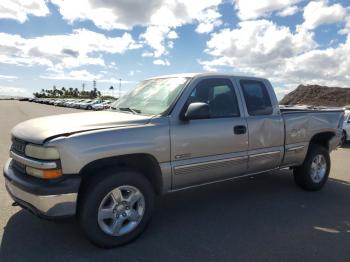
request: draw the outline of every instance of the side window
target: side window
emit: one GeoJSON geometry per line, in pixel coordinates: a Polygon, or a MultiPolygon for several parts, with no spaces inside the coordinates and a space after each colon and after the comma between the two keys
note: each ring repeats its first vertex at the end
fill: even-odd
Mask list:
{"type": "Polygon", "coordinates": [[[261,115],[271,115],[273,111],[271,100],[265,85],[261,82],[260,81],[248,80],[241,80],[240,83],[244,96],[248,112],[248,114],[252,116],[261,115]]]}
{"type": "Polygon", "coordinates": [[[191,94],[189,98],[188,103],[199,102],[207,103],[209,106],[211,118],[230,117],[235,117],[240,115],[237,100],[233,86],[229,79],[207,79],[201,81],[196,87],[191,94]]]}

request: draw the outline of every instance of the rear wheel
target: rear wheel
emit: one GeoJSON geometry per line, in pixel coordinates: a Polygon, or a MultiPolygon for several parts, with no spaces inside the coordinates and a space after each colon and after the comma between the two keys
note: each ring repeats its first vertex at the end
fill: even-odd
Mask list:
{"type": "Polygon", "coordinates": [[[301,166],[294,168],[293,172],[294,174],[294,179],[297,185],[301,187],[306,190],[314,191],[319,190],[323,187],[327,180],[329,175],[330,167],[330,158],[329,153],[327,149],[319,145],[311,144],[304,162],[301,166]]]}
{"type": "Polygon", "coordinates": [[[119,246],[127,243],[135,239],[143,232],[151,218],[154,202],[154,193],[153,188],[149,181],[139,173],[132,171],[117,171],[109,169],[103,172],[89,182],[83,190],[83,196],[79,203],[78,214],[79,222],[85,234],[92,243],[104,248],[109,248],[119,246]]]}
{"type": "Polygon", "coordinates": [[[92,108],[93,107],[89,105],[88,107],[87,105],[87,110],[91,110],[92,108]]]}

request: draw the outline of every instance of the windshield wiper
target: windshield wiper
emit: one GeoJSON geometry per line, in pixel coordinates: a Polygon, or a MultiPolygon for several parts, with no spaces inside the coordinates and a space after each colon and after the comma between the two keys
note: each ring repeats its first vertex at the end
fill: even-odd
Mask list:
{"type": "Polygon", "coordinates": [[[141,112],[141,110],[136,109],[128,107],[119,107],[118,109],[122,111],[128,111],[134,114],[142,113],[141,112]]]}

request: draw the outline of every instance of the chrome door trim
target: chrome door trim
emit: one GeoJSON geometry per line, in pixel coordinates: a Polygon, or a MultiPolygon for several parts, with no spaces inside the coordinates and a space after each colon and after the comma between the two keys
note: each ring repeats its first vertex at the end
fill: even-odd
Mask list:
{"type": "Polygon", "coordinates": [[[246,173],[248,160],[248,155],[243,155],[245,156],[239,155],[241,156],[232,156],[228,158],[212,159],[206,159],[206,161],[187,163],[182,163],[182,165],[173,166],[172,189],[177,189],[210,182],[213,181],[229,178],[241,175],[246,173]]]}
{"type": "Polygon", "coordinates": [[[228,181],[230,181],[242,178],[247,177],[254,175],[261,174],[272,171],[281,169],[279,168],[281,167],[277,167],[272,169],[262,171],[254,172],[238,176],[222,179],[208,182],[202,183],[195,185],[188,186],[180,188],[173,189],[167,192],[170,193],[171,193],[188,189],[204,186],[217,183],[228,181]]]}
{"type": "Polygon", "coordinates": [[[304,148],[306,146],[302,145],[301,146],[297,146],[289,148],[286,149],[287,152],[300,150],[304,148]]]}
{"type": "Polygon", "coordinates": [[[260,153],[250,155],[249,157],[256,157],[268,155],[277,154],[277,153],[279,154],[282,152],[279,150],[277,151],[272,151],[260,153]]]}
{"type": "Polygon", "coordinates": [[[201,166],[209,164],[213,164],[227,162],[246,159],[249,157],[247,156],[238,156],[240,157],[235,157],[223,159],[214,160],[203,162],[190,164],[184,165],[180,165],[173,168],[179,170],[180,169],[192,167],[201,166]]]}

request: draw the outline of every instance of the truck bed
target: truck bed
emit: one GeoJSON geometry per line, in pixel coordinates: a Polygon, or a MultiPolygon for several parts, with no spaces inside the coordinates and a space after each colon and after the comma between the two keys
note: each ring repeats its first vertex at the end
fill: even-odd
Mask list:
{"type": "Polygon", "coordinates": [[[286,152],[284,158],[283,165],[289,166],[292,165],[297,165],[301,164],[306,155],[309,143],[315,135],[321,133],[325,136],[335,138],[330,140],[329,149],[332,150],[338,146],[337,142],[339,139],[335,137],[340,135],[337,132],[339,126],[343,120],[344,110],[340,108],[304,107],[297,106],[295,107],[281,107],[280,110],[284,122],[285,136],[285,144],[286,152]]]}

